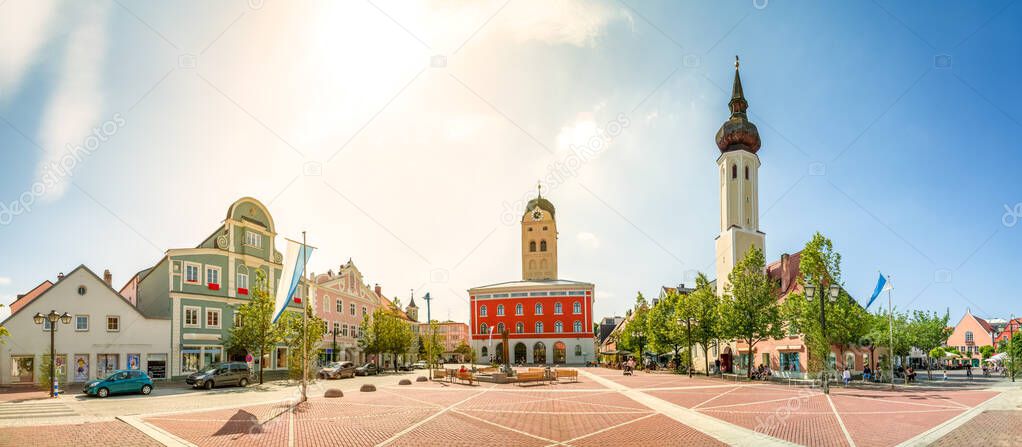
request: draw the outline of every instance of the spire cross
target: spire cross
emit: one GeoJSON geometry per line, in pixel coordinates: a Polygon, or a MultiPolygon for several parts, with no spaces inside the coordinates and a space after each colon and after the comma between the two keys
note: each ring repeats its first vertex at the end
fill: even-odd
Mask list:
{"type": "Polygon", "coordinates": [[[540,181],[537,181],[537,191],[538,197],[541,197],[541,191],[542,185],[540,181]]]}
{"type": "Polygon", "coordinates": [[[740,64],[739,61],[739,57],[737,54],[735,57],[735,66],[736,70],[738,69],[740,64]]]}

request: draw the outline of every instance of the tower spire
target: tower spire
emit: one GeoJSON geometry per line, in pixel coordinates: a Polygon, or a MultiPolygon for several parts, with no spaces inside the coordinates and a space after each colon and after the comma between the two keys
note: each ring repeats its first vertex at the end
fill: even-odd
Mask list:
{"type": "Polygon", "coordinates": [[[731,114],[729,119],[723,123],[716,135],[716,141],[719,151],[724,152],[736,150],[744,150],[755,154],[761,144],[758,130],[754,124],[748,121],[746,111],[749,106],[744,94],[739,71],[740,61],[736,54],[734,66],[735,70],[731,98],[728,104],[731,114]]]}
{"type": "Polygon", "coordinates": [[[542,186],[541,181],[537,181],[537,197],[540,198],[542,197],[541,192],[542,186]]]}
{"type": "Polygon", "coordinates": [[[732,117],[739,116],[744,117],[748,106],[748,104],[744,96],[743,90],[740,77],[739,69],[740,63],[739,58],[736,54],[735,59],[735,72],[733,84],[731,101],[728,103],[732,113],[732,117]]]}

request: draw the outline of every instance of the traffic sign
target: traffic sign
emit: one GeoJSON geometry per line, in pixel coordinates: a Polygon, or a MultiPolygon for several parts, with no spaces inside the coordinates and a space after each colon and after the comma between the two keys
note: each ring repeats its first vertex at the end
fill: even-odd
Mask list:
{"type": "Polygon", "coordinates": [[[254,358],[251,354],[247,354],[245,358],[246,362],[249,363],[253,362],[254,358]]]}

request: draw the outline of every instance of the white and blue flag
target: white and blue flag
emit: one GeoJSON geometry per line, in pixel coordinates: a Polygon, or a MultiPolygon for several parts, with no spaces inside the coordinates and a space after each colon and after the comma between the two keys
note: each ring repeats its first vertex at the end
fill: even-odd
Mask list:
{"type": "Polygon", "coordinates": [[[296,295],[300,281],[304,274],[305,266],[314,248],[286,238],[287,246],[284,257],[283,268],[275,296],[274,316],[271,322],[276,323],[290,302],[301,303],[300,299],[296,295]]]}
{"type": "Polygon", "coordinates": [[[881,272],[879,273],[879,277],[874,291],[866,307],[867,308],[872,304],[882,291],[891,290],[893,289],[891,285],[881,272]]]}

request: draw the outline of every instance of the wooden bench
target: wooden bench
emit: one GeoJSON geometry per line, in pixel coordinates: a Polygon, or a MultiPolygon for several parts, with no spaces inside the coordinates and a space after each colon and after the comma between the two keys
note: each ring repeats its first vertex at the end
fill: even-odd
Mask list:
{"type": "Polygon", "coordinates": [[[555,371],[555,377],[557,381],[563,378],[570,380],[573,382],[578,382],[578,371],[571,369],[559,369],[555,371]]]}
{"type": "Polygon", "coordinates": [[[457,372],[454,377],[458,380],[462,382],[467,382],[471,387],[476,380],[474,374],[466,371],[467,372],[457,372]]]}
{"type": "Polygon", "coordinates": [[[480,374],[481,373],[494,373],[499,372],[499,369],[494,367],[488,367],[479,369],[480,374]]]}
{"type": "Polygon", "coordinates": [[[517,374],[516,383],[520,385],[520,384],[530,382],[542,382],[546,380],[546,375],[544,371],[540,370],[541,371],[534,371],[522,372],[517,374]]]}
{"type": "Polygon", "coordinates": [[[433,379],[436,380],[442,380],[446,378],[446,371],[442,369],[437,369],[433,370],[433,379]]]}

